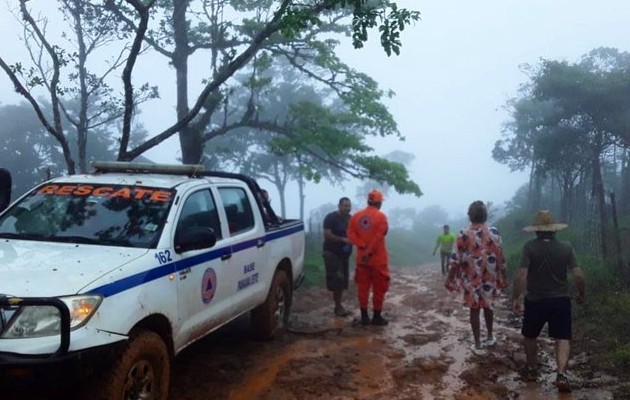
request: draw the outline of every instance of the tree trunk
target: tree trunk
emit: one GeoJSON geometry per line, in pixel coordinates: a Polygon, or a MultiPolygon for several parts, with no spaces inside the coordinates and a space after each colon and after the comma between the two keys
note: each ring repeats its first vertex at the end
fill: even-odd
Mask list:
{"type": "Polygon", "coordinates": [[[592,159],[593,171],[593,195],[600,221],[600,235],[602,256],[605,261],[608,257],[607,232],[607,218],[604,187],[602,176],[601,167],[600,153],[598,150],[592,159]]]}
{"type": "Polygon", "coordinates": [[[204,148],[203,132],[198,129],[194,126],[189,126],[181,130],[179,135],[182,157],[182,164],[196,164],[200,163],[203,156],[204,148]]]}
{"type": "Polygon", "coordinates": [[[305,183],[303,177],[304,176],[300,173],[298,177],[298,181],[299,207],[299,219],[303,221],[304,219],[304,210],[305,196],[304,191],[305,183]]]}
{"type": "Polygon", "coordinates": [[[624,150],[622,157],[621,180],[621,192],[618,211],[623,215],[625,215],[630,212],[630,155],[628,150],[624,150]]]}
{"type": "Polygon", "coordinates": [[[621,244],[621,240],[619,226],[618,222],[616,200],[614,192],[610,192],[610,197],[612,213],[613,225],[614,229],[615,245],[615,250],[617,262],[617,268],[616,272],[619,277],[624,276],[623,265],[623,258],[621,244]]]}
{"type": "Polygon", "coordinates": [[[281,206],[281,214],[282,218],[286,218],[286,183],[279,183],[277,186],[279,191],[281,206]]]}
{"type": "MultiPolygon", "coordinates": [[[[186,11],[189,4],[189,0],[173,0],[173,28],[175,47],[172,57],[173,65],[176,71],[176,108],[178,120],[182,119],[189,113],[188,96],[188,58],[190,53],[188,33],[188,26],[186,18],[186,11]]],[[[203,132],[196,128],[195,124],[191,124],[181,130],[179,135],[183,164],[196,164],[200,162],[203,154],[203,132]]]]}
{"type": "Polygon", "coordinates": [[[534,171],[533,178],[533,183],[530,187],[530,211],[535,211],[541,209],[542,187],[544,182],[543,175],[538,171],[534,171]]]}
{"type": "Polygon", "coordinates": [[[571,204],[571,191],[572,187],[570,183],[566,182],[566,180],[563,180],[562,183],[561,195],[560,208],[560,217],[561,221],[569,221],[569,212],[571,204]]]}

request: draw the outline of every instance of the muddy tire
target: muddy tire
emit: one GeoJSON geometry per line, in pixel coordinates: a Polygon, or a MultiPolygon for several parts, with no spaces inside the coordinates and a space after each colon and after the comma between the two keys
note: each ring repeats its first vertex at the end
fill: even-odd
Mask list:
{"type": "Polygon", "coordinates": [[[264,340],[268,340],[277,337],[284,332],[287,326],[289,318],[292,299],[292,287],[286,272],[278,269],[275,274],[268,294],[265,302],[253,310],[251,314],[251,329],[255,337],[264,340]]]}
{"type": "Polygon", "coordinates": [[[104,377],[101,377],[93,388],[94,392],[90,398],[102,400],[138,400],[142,399],[159,400],[166,400],[168,396],[170,377],[170,360],[166,345],[160,336],[154,332],[142,330],[135,333],[104,377]]]}

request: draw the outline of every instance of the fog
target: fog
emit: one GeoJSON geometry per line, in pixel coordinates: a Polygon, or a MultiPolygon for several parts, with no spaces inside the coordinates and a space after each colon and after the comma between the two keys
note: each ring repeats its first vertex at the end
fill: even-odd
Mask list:
{"type": "MultiPolygon", "coordinates": [[[[511,173],[507,167],[492,160],[491,151],[509,117],[503,107],[509,98],[516,96],[518,87],[528,79],[521,66],[525,64],[536,64],[542,58],[575,61],[596,47],[615,47],[622,51],[630,51],[630,2],[623,0],[578,1],[574,0],[493,0],[470,2],[447,0],[399,0],[399,6],[418,10],[422,13],[421,20],[403,32],[401,56],[387,57],[378,43],[378,31],[371,32],[371,39],[364,49],[353,49],[348,38],[342,38],[341,56],[347,63],[378,81],[382,89],[392,89],[397,94],[386,102],[406,139],[403,143],[393,138],[369,140],[379,156],[398,149],[415,154],[415,160],[409,167],[410,175],[425,194],[420,198],[389,193],[383,208],[442,206],[453,217],[465,214],[469,202],[479,199],[503,205],[527,179],[527,172],[511,173]]],[[[154,101],[144,107],[141,119],[150,132],[159,132],[175,120],[173,95],[164,87],[161,100],[154,101]]],[[[0,11],[0,52],[8,63],[13,63],[23,54],[18,42],[19,28],[3,2],[0,11]]],[[[356,200],[356,182],[350,180],[342,187],[331,187],[324,183],[307,185],[306,211],[337,199],[344,194],[356,200]]],[[[175,162],[179,155],[177,139],[170,139],[145,155],[157,162],[175,162]]],[[[7,104],[23,101],[14,91],[7,76],[0,73],[0,103],[7,104]]],[[[288,216],[297,216],[298,200],[288,193],[288,216]]],[[[272,194],[274,206],[279,205],[273,188],[264,184],[272,194]]],[[[146,73],[157,73],[145,64],[146,73]]],[[[170,72],[166,79],[172,80],[170,72]]]]}

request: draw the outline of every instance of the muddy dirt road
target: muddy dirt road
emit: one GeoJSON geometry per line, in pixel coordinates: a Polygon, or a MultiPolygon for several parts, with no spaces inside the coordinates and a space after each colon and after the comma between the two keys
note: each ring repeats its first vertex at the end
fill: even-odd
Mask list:
{"type": "MultiPolygon", "coordinates": [[[[504,302],[497,310],[496,337],[498,342],[485,357],[474,356],[469,349],[472,341],[467,313],[458,294],[451,294],[442,288],[442,278],[434,264],[418,267],[393,269],[391,289],[386,300],[384,315],[391,320],[387,327],[363,327],[352,324],[352,318],[333,317],[329,292],[320,288],[300,289],[295,293],[291,332],[275,342],[253,342],[248,339],[244,324],[236,324],[215,334],[187,350],[177,359],[173,371],[171,399],[284,400],[332,399],[338,400],[365,399],[407,400],[431,399],[612,399],[618,379],[600,373],[589,362],[587,355],[573,353],[570,364],[572,376],[578,381],[577,387],[571,394],[559,394],[553,385],[553,350],[551,340],[543,340],[539,356],[542,363],[541,376],[536,383],[523,383],[516,371],[525,361],[520,345],[519,320],[511,317],[504,302]]],[[[349,293],[347,306],[357,309],[354,293],[349,293]]]]}
{"type": "MultiPolygon", "coordinates": [[[[391,321],[387,327],[359,326],[352,323],[352,318],[333,317],[330,294],[323,288],[300,289],[295,292],[291,331],[278,340],[267,342],[257,342],[250,339],[247,329],[249,320],[243,318],[216,332],[186,350],[176,358],[172,371],[171,400],[417,400],[430,399],[461,400],[468,399],[579,400],[630,399],[627,390],[618,391],[619,379],[601,373],[585,353],[574,351],[570,361],[571,375],[579,383],[571,394],[559,394],[552,384],[554,378],[553,343],[546,338],[541,342],[540,356],[542,373],[537,383],[524,383],[516,372],[524,363],[524,355],[520,345],[520,321],[509,314],[506,301],[496,309],[495,335],[498,341],[486,357],[474,356],[469,349],[472,342],[468,319],[468,310],[463,305],[460,295],[448,293],[442,286],[443,280],[437,265],[426,265],[421,267],[392,269],[392,284],[386,300],[384,314],[391,321]]],[[[0,389],[0,400],[45,400],[47,395],[25,396],[25,392],[9,396],[0,389]]],[[[359,311],[355,296],[352,292],[347,295],[347,308],[359,311]]],[[[71,389],[59,397],[68,400],[75,391],[71,389]]]]}

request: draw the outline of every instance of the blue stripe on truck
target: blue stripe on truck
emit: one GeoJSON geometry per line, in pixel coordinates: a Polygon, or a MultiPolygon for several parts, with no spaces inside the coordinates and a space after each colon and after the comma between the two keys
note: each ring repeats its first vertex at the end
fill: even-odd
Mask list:
{"type": "Polygon", "coordinates": [[[265,236],[236,243],[230,246],[209,251],[189,258],[174,262],[157,266],[148,270],[90,290],[89,293],[101,294],[105,297],[109,297],[176,272],[219,258],[225,254],[235,253],[241,251],[257,246],[261,241],[268,242],[279,239],[304,230],[304,225],[300,223],[285,229],[269,232],[265,236]]]}

